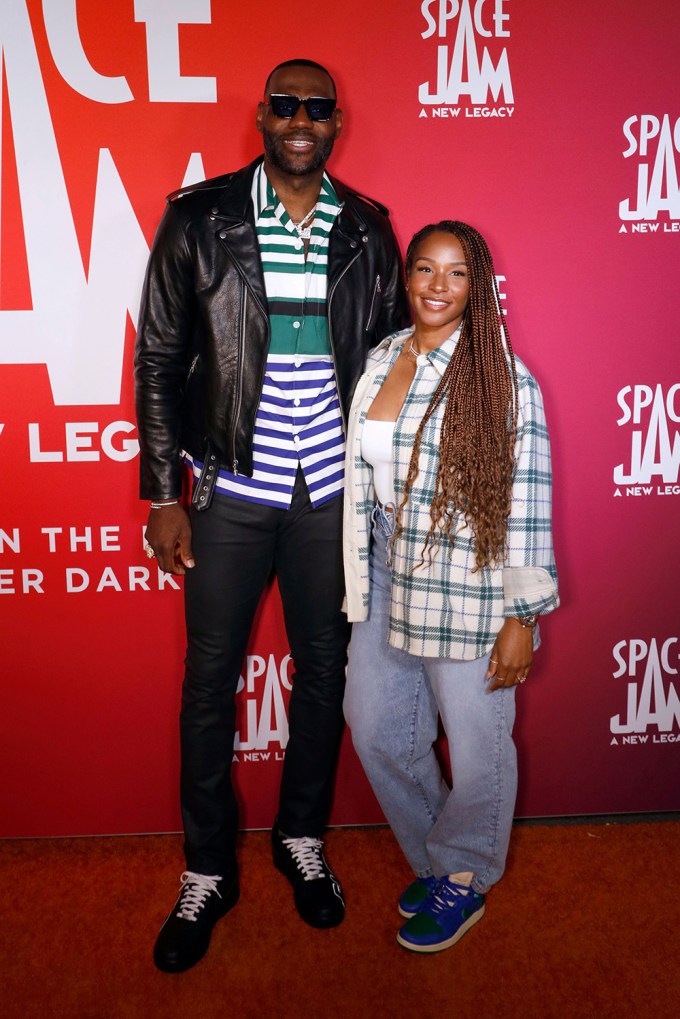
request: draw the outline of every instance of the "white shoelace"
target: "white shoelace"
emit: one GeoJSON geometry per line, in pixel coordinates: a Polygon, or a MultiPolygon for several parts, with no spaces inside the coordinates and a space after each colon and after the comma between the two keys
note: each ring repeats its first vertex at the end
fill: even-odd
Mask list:
{"type": "Polygon", "coordinates": [[[186,871],[181,874],[182,891],[180,908],[176,916],[182,919],[195,922],[199,911],[204,905],[209,895],[214,893],[221,897],[216,884],[223,879],[218,875],[209,876],[186,871]]]}
{"type": "Polygon", "coordinates": [[[305,882],[324,877],[324,862],[322,854],[323,844],[322,840],[310,837],[291,838],[285,837],[281,840],[290,852],[298,868],[302,872],[305,882]]]}
{"type": "Polygon", "coordinates": [[[436,913],[452,908],[457,900],[467,898],[469,891],[468,887],[443,879],[439,883],[434,891],[430,911],[436,913]]]}

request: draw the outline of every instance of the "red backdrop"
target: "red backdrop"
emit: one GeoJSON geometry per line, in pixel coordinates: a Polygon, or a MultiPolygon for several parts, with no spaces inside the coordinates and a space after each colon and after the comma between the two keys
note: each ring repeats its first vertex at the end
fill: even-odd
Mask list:
{"type": "MultiPolygon", "coordinates": [[[[268,69],[281,60],[304,55],[327,64],[336,78],[346,126],[330,165],[333,173],[388,205],[402,245],[424,223],[447,216],[467,220],[484,232],[495,256],[514,346],[542,384],[554,444],[555,533],[563,607],[544,624],[544,645],[520,703],[517,733],[521,757],[519,816],[680,809],[678,554],[680,375],[677,357],[680,109],[676,69],[680,11],[676,2],[536,4],[526,0],[329,1],[318,16],[282,17],[280,4],[265,0],[254,9],[207,0],[154,4],[152,0],[2,0],[0,274],[0,615],[3,636],[0,836],[177,830],[178,713],[184,640],[180,586],[151,568],[143,553],[144,506],[137,501],[137,452],[132,403],[131,356],[142,273],[165,193],[184,183],[241,166],[260,151],[253,116],[268,69]]],[[[247,827],[270,824],[286,735],[287,650],[276,592],[265,599],[243,674],[236,770],[247,827]]],[[[346,739],[337,784],[333,823],[378,821],[380,814],[346,739]]]]}

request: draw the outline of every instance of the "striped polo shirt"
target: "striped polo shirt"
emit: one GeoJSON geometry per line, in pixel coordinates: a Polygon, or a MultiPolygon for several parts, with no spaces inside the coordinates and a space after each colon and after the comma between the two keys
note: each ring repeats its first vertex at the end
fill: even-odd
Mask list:
{"type": "MultiPolygon", "coordinates": [[[[326,174],[324,176],[312,226],[308,252],[305,259],[304,244],[260,164],[253,178],[252,194],[256,228],[265,283],[270,325],[270,345],[253,438],[253,478],[220,469],[215,491],[239,499],[278,508],[290,508],[298,466],[303,472],[312,505],[317,506],[341,494],[343,489],[345,445],[343,423],[330,346],[327,312],[327,255],[330,230],[342,207],[326,174]]],[[[196,479],[202,469],[200,461],[187,457],[196,479]]]]}

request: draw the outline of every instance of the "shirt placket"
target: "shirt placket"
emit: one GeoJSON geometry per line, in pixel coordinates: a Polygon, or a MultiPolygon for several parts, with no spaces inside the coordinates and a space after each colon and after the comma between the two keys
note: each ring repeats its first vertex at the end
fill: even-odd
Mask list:
{"type": "MultiPolygon", "coordinates": [[[[304,243],[300,237],[296,236],[295,252],[296,258],[295,265],[296,297],[299,297],[299,307],[296,313],[292,315],[291,327],[295,332],[295,349],[293,357],[293,380],[290,396],[291,429],[293,445],[299,459],[302,455],[303,435],[303,413],[301,392],[297,380],[298,374],[304,363],[300,350],[301,338],[304,330],[306,297],[308,289],[308,273],[304,250],[304,243]]],[[[282,226],[294,236],[298,233],[281,203],[276,213],[282,226]]]]}
{"type": "MultiPolygon", "coordinates": [[[[299,324],[296,347],[296,351],[293,362],[296,376],[299,370],[304,368],[307,359],[299,352],[300,344],[306,319],[306,307],[312,287],[313,278],[317,270],[320,249],[319,240],[324,230],[313,223],[309,247],[305,259],[303,242],[299,239],[302,249],[304,290],[301,302],[301,314],[298,318],[299,324]]],[[[294,445],[301,459],[304,446],[304,420],[308,409],[301,404],[306,390],[299,387],[294,383],[292,414],[294,445]]]]}
{"type": "Polygon", "coordinates": [[[302,422],[303,409],[301,405],[301,390],[298,384],[299,373],[304,363],[302,356],[297,350],[293,357],[293,386],[291,394],[291,418],[293,439],[294,447],[300,460],[302,456],[302,449],[303,437],[302,432],[303,420],[302,422]]]}

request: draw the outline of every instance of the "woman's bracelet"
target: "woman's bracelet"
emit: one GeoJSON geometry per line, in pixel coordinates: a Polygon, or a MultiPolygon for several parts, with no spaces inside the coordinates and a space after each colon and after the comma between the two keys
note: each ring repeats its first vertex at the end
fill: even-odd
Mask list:
{"type": "Polygon", "coordinates": [[[150,502],[150,509],[161,509],[165,507],[179,504],[179,498],[171,501],[165,502],[150,502]]]}
{"type": "Polygon", "coordinates": [[[528,614],[524,616],[518,617],[514,617],[520,624],[523,628],[527,628],[531,629],[535,626],[538,621],[539,615],[537,612],[532,614],[528,614]]]}

